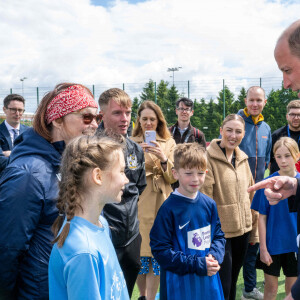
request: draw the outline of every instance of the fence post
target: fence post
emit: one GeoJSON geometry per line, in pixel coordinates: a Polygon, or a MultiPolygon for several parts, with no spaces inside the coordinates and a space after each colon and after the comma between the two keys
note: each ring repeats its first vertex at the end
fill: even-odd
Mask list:
{"type": "Polygon", "coordinates": [[[10,94],[12,94],[12,88],[10,88],[10,94]]]}
{"type": "Polygon", "coordinates": [[[260,87],[262,87],[262,78],[260,76],[260,87]]]}
{"type": "Polygon", "coordinates": [[[125,91],[125,84],[123,82],[123,91],[125,91]]]}
{"type": "Polygon", "coordinates": [[[39,88],[38,87],[36,88],[37,94],[37,106],[39,106],[39,88]]]}
{"type": "Polygon", "coordinates": [[[154,82],[155,94],[155,102],[157,105],[157,95],[156,82],[154,82]]]}
{"type": "Polygon", "coordinates": [[[92,93],[95,98],[95,85],[93,83],[92,88],[92,93]]]}
{"type": "Polygon", "coordinates": [[[225,119],[225,81],[223,78],[223,119],[225,119]]]}
{"type": "Polygon", "coordinates": [[[190,98],[190,81],[188,79],[188,98],[190,98]]]}

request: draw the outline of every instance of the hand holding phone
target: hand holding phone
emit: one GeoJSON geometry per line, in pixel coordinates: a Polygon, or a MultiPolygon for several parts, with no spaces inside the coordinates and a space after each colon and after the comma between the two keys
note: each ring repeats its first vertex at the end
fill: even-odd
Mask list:
{"type": "Polygon", "coordinates": [[[148,130],[150,131],[145,131],[145,143],[146,143],[150,146],[155,146],[153,147],[157,146],[153,143],[150,142],[152,141],[156,141],[156,131],[152,130],[148,130]]]}

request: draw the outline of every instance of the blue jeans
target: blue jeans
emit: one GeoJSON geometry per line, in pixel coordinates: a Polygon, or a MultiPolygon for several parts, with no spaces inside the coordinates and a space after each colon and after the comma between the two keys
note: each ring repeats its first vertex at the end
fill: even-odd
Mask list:
{"type": "Polygon", "coordinates": [[[243,268],[243,272],[245,291],[247,292],[251,292],[256,286],[257,281],[256,274],[256,267],[255,269],[257,254],[258,256],[259,247],[259,243],[257,243],[253,245],[249,244],[248,248],[244,262],[243,268]]]}

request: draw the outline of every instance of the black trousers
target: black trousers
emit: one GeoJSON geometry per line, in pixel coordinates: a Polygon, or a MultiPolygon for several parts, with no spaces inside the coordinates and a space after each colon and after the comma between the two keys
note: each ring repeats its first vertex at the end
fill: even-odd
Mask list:
{"type": "Polygon", "coordinates": [[[232,238],[226,238],[225,253],[224,259],[219,272],[220,277],[223,289],[224,296],[225,300],[235,300],[236,296],[236,286],[239,274],[247,251],[250,232],[249,232],[241,236],[232,238]]]}
{"type": "Polygon", "coordinates": [[[127,286],[128,291],[130,298],[131,298],[135,283],[141,266],[140,257],[140,253],[141,243],[142,239],[140,233],[130,244],[124,247],[116,248],[116,252],[121,268],[122,269],[127,286]]]}

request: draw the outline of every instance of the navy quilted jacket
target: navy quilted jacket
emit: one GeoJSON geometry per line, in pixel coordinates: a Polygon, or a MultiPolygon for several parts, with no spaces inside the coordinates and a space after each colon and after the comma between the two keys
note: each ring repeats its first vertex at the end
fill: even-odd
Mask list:
{"type": "Polygon", "coordinates": [[[51,227],[57,216],[56,199],[58,195],[58,174],[63,142],[52,144],[30,129],[24,133],[11,153],[9,165],[7,166],[0,179],[0,299],[48,299],[48,262],[52,247],[51,242],[53,238],[51,227]]]}

